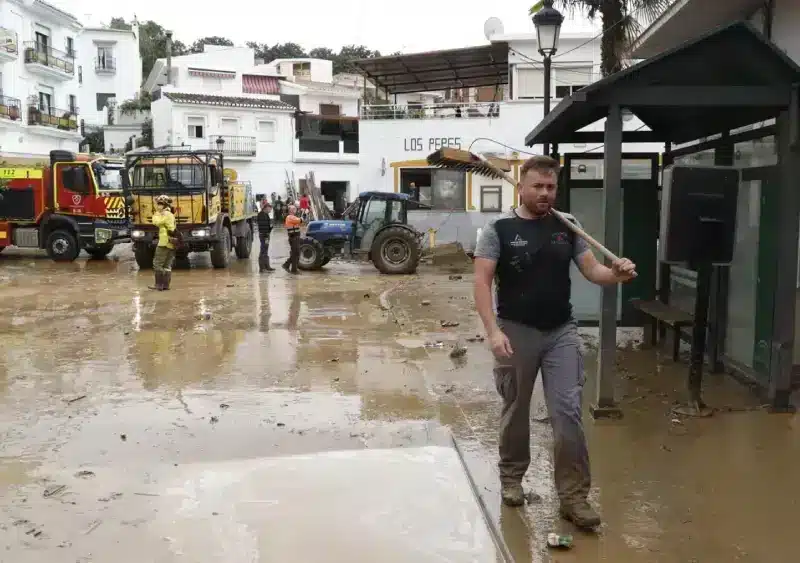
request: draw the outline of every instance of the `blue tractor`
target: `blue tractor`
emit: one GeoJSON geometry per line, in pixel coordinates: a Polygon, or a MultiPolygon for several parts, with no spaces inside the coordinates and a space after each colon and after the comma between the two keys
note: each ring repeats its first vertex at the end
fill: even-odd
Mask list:
{"type": "Polygon", "coordinates": [[[376,268],[384,274],[412,274],[416,272],[422,253],[421,239],[423,235],[407,223],[407,212],[410,205],[424,207],[409,199],[409,195],[383,192],[362,192],[359,197],[345,212],[342,220],[322,220],[310,222],[305,235],[300,241],[299,268],[308,271],[321,269],[335,256],[339,255],[363,258],[372,261],[376,268]]]}

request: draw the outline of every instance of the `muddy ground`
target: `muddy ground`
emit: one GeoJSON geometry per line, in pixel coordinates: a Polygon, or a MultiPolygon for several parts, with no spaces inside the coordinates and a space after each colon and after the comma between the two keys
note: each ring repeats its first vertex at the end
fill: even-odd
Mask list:
{"type": "MultiPolygon", "coordinates": [[[[123,247],[106,260],[56,264],[35,253],[7,250],[0,258],[0,561],[92,561],[92,542],[116,542],[123,547],[126,531],[145,520],[137,511],[152,501],[147,485],[158,480],[163,468],[315,452],[414,445],[421,424],[442,423],[454,431],[491,513],[517,561],[600,562],[785,562],[798,560],[795,538],[800,437],[797,417],[765,413],[752,393],[726,376],[707,377],[706,401],[722,410],[709,420],[678,419],[670,414],[671,405],[682,399],[687,364],[674,365],[667,354],[638,349],[637,332],[621,334],[618,392],[626,418],[611,423],[586,420],[594,473],[593,497],[606,521],[597,535],[581,534],[559,520],[551,478],[548,424],[533,421],[533,462],[526,484],[539,498],[521,510],[501,509],[495,463],[498,404],[491,377],[491,359],[471,305],[469,272],[455,278],[453,269],[425,266],[417,276],[402,279],[380,276],[371,266],[334,262],[322,273],[291,277],[281,270],[259,277],[255,260],[235,263],[229,271],[212,270],[207,256],[193,256],[191,269],[175,271],[172,292],[150,293],[151,273],[138,271],[129,250],[123,247]],[[552,530],[575,534],[575,549],[562,553],[547,552],[545,537],[552,530]],[[452,360],[448,351],[460,339],[468,348],[463,358],[452,360]],[[113,508],[125,498],[125,510],[113,508]]],[[[591,329],[584,329],[588,376],[585,404],[592,402],[596,340],[591,329]]],[[[272,253],[276,264],[287,249],[282,235],[276,234],[272,253]]],[[[254,561],[258,558],[207,559],[217,561],[254,561]]],[[[301,498],[311,512],[314,498],[301,498]]]]}

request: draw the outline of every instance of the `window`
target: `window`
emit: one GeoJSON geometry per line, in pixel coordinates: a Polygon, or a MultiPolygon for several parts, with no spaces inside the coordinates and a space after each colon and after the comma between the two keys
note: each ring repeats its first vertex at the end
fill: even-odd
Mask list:
{"type": "Polygon", "coordinates": [[[221,118],[220,123],[220,135],[227,136],[234,136],[238,135],[239,131],[239,123],[238,119],[234,118],[221,118]]]}
{"type": "Polygon", "coordinates": [[[69,95],[68,98],[68,106],[69,112],[73,114],[77,114],[78,111],[76,97],[75,95],[69,95]]]}
{"type": "Polygon", "coordinates": [[[107,70],[105,69],[112,70],[114,67],[113,52],[112,47],[108,46],[97,46],[97,68],[100,69],[107,70]]]}
{"type": "Polygon", "coordinates": [[[116,93],[96,93],[96,101],[97,105],[96,109],[99,111],[110,105],[112,99],[116,99],[116,93]]]}
{"type": "Polygon", "coordinates": [[[40,90],[39,95],[39,110],[43,113],[50,114],[52,109],[52,93],[40,90]]]}
{"type": "Polygon", "coordinates": [[[87,165],[70,165],[61,167],[61,175],[63,187],[68,190],[80,194],[89,195],[91,191],[91,184],[89,180],[88,169],[87,165]]]}
{"type": "Polygon", "coordinates": [[[502,211],[501,186],[497,185],[485,185],[481,187],[480,196],[480,208],[481,212],[498,212],[502,211]]]}
{"type": "Polygon", "coordinates": [[[38,53],[39,52],[47,52],[49,45],[49,36],[42,32],[36,30],[35,35],[35,40],[38,53]]]}
{"type": "Polygon", "coordinates": [[[73,57],[75,56],[74,45],[74,39],[71,37],[67,37],[66,40],[66,52],[68,56],[73,57]]]}
{"type": "Polygon", "coordinates": [[[319,109],[320,115],[329,116],[337,116],[337,117],[341,115],[341,106],[337,104],[319,104],[319,109]]]}
{"type": "Polygon", "coordinates": [[[257,126],[258,137],[258,141],[263,142],[274,142],[275,138],[275,121],[258,121],[257,126]]]}
{"type": "Polygon", "coordinates": [[[517,68],[517,82],[516,87],[519,99],[523,99],[544,98],[544,77],[542,69],[532,68],[517,68]]]}
{"type": "Polygon", "coordinates": [[[188,137],[190,138],[201,139],[205,137],[205,118],[201,117],[188,117],[188,137]]]}
{"type": "Polygon", "coordinates": [[[83,77],[82,70],[82,66],[79,65],[78,68],[78,78],[79,84],[83,84],[83,77]]]}
{"type": "Polygon", "coordinates": [[[572,86],[564,85],[556,85],[556,89],[555,98],[565,98],[585,87],[585,85],[570,85],[572,86]]]}

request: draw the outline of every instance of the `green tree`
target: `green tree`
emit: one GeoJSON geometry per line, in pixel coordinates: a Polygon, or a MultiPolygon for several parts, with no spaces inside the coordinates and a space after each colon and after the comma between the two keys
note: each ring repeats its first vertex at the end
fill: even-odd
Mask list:
{"type": "MultiPolygon", "coordinates": [[[[614,74],[623,68],[627,49],[639,35],[645,26],[652,22],[670,6],[673,0],[554,0],[554,6],[571,13],[577,11],[585,13],[592,20],[599,14],[602,21],[601,54],[601,70],[604,75],[614,74]]],[[[531,7],[529,13],[533,14],[542,8],[545,2],[539,1],[531,7]]]]}
{"type": "Polygon", "coordinates": [[[194,42],[188,50],[189,53],[203,53],[205,45],[212,45],[234,47],[234,42],[227,38],[218,36],[210,36],[208,37],[200,38],[194,42]]]}
{"type": "Polygon", "coordinates": [[[128,30],[132,30],[132,25],[126,22],[124,18],[119,17],[115,17],[111,19],[109,26],[111,29],[128,30]]]}
{"type": "Polygon", "coordinates": [[[277,44],[270,46],[266,43],[248,42],[247,46],[254,49],[256,58],[263,59],[266,64],[276,59],[287,58],[301,58],[309,56],[299,44],[291,42],[281,44],[277,44]]]}
{"type": "Polygon", "coordinates": [[[88,145],[88,150],[91,152],[101,153],[105,151],[104,142],[104,134],[102,129],[97,129],[97,130],[87,133],[81,143],[81,146],[88,145]]]}
{"type": "Polygon", "coordinates": [[[381,56],[380,52],[376,50],[374,51],[362,45],[346,45],[341,48],[339,53],[334,61],[333,70],[334,74],[345,72],[352,72],[356,69],[352,64],[353,61],[363,59],[379,57],[381,56]]]}
{"type": "MultiPolygon", "coordinates": [[[[140,43],[140,52],[142,59],[142,71],[145,78],[148,76],[158,58],[165,58],[167,54],[166,43],[166,30],[159,24],[151,20],[149,20],[139,25],[140,43]]],[[[173,38],[172,47],[172,55],[176,57],[187,53],[186,45],[180,41],[173,38]]],[[[116,17],[111,20],[110,27],[116,29],[121,29],[130,30],[132,25],[123,18],[116,17]]]]}
{"type": "Polygon", "coordinates": [[[336,60],[337,54],[332,49],[325,47],[320,47],[312,49],[307,55],[312,58],[319,59],[334,61],[336,60]]]}

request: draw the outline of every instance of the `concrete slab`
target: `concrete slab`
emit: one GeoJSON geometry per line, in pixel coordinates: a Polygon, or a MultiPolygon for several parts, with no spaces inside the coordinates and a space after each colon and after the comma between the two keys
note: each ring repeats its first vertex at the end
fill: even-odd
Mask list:
{"type": "Polygon", "coordinates": [[[317,454],[152,468],[143,475],[137,472],[101,471],[86,481],[71,479],[69,489],[36,502],[48,503],[47,523],[20,523],[12,531],[22,536],[4,555],[10,561],[113,561],[123,563],[190,561],[201,563],[311,562],[316,561],[351,563],[358,561],[405,562],[495,563],[498,559],[494,542],[454,448],[439,446],[330,452],[317,454]],[[36,526],[64,535],[58,543],[35,538],[36,526]],[[87,503],[85,499],[102,495],[101,499],[87,503]]]}

